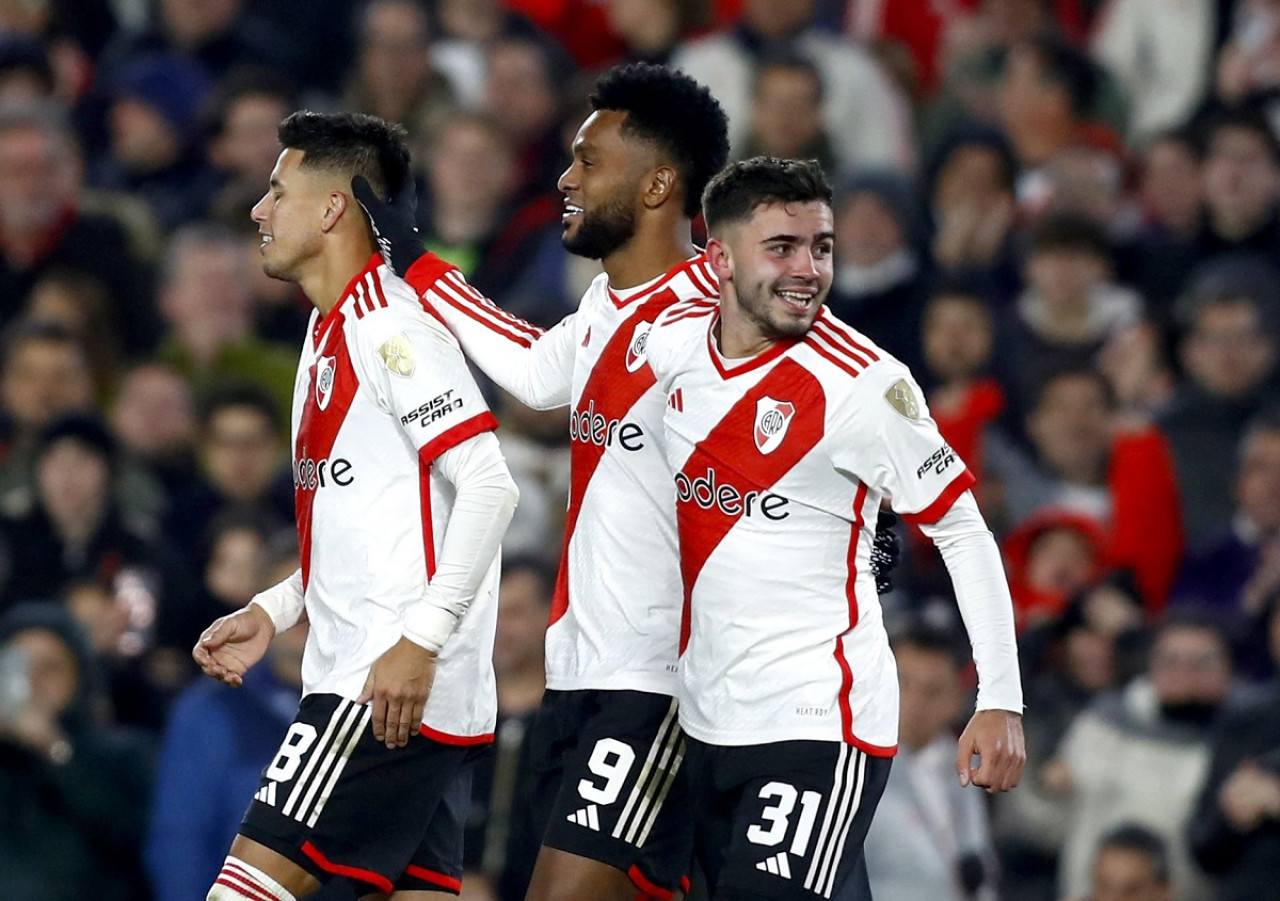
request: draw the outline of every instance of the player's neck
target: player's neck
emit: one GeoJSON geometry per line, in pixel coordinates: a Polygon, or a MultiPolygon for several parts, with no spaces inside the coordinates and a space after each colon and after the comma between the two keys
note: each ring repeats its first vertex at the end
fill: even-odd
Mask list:
{"type": "Polygon", "coordinates": [[[374,249],[366,242],[352,241],[332,244],[314,258],[312,267],[300,277],[297,283],[322,316],[327,316],[339,302],[351,281],[365,268],[374,249]]]}
{"type": "Polygon", "coordinates": [[[722,285],[721,311],[713,330],[713,336],[721,355],[727,359],[743,359],[756,356],[766,351],[778,343],[778,339],[767,336],[739,307],[730,285],[722,285]]]}
{"type": "Polygon", "coordinates": [[[611,289],[626,290],[654,280],[692,257],[697,251],[692,241],[690,221],[683,219],[671,225],[660,225],[646,229],[642,223],[638,224],[636,233],[630,241],[602,261],[611,289]]]}

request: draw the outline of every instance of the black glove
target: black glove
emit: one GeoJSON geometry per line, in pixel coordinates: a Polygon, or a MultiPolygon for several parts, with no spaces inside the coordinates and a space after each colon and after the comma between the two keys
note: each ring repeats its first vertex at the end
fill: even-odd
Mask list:
{"type": "Polygon", "coordinates": [[[885,511],[879,514],[870,559],[872,572],[874,576],[877,593],[882,594],[887,593],[893,589],[892,574],[898,563],[901,547],[900,540],[894,528],[899,518],[891,512],[885,511]]]}
{"type": "Polygon", "coordinates": [[[388,266],[402,278],[414,263],[426,253],[415,220],[417,202],[415,180],[410,176],[397,196],[388,202],[377,196],[364,176],[356,176],[352,182],[352,192],[369,220],[381,254],[388,266]]]}

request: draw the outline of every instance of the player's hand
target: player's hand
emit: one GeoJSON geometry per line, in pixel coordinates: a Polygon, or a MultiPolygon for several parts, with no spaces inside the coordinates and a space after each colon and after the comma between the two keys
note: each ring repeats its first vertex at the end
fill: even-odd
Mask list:
{"type": "Polygon", "coordinates": [[[246,672],[263,658],[275,633],[275,627],[267,613],[259,606],[251,604],[246,608],[218,619],[203,633],[192,651],[193,658],[205,674],[232,687],[240,687],[246,672]]]}
{"type": "Polygon", "coordinates": [[[372,727],[375,738],[389,748],[404,747],[411,736],[419,732],[425,705],[434,679],[436,655],[407,638],[402,638],[373,663],[358,703],[373,702],[372,727]]]}
{"type": "Polygon", "coordinates": [[[889,593],[893,587],[892,574],[898,565],[901,549],[900,540],[894,528],[898,521],[898,517],[890,511],[883,511],[878,516],[870,559],[872,573],[875,579],[877,594],[889,593]]]}
{"type": "Polygon", "coordinates": [[[1017,785],[1026,763],[1026,755],[1021,714],[1001,710],[983,710],[975,713],[960,737],[956,760],[956,768],[961,786],[975,785],[992,793],[1008,790],[1017,785]],[[979,767],[972,768],[972,755],[979,755],[979,767]]]}
{"type": "Polygon", "coordinates": [[[396,197],[388,201],[378,197],[364,176],[356,176],[352,181],[352,193],[369,219],[381,254],[387,264],[397,275],[404,276],[415,262],[426,253],[416,223],[416,190],[413,178],[408,176],[405,185],[396,197]]]}

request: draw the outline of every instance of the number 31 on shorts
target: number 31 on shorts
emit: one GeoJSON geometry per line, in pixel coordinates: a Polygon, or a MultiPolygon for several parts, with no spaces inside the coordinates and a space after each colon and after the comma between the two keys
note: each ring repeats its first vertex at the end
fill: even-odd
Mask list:
{"type": "Polygon", "coordinates": [[[798,800],[800,808],[797,824],[789,850],[791,854],[801,857],[805,856],[822,800],[822,796],[818,791],[806,790],[801,794],[795,787],[787,783],[773,781],[766,784],[759,790],[758,797],[767,804],[761,812],[762,822],[750,825],[746,833],[747,839],[754,844],[771,847],[781,844],[789,832],[793,814],[798,800]]]}

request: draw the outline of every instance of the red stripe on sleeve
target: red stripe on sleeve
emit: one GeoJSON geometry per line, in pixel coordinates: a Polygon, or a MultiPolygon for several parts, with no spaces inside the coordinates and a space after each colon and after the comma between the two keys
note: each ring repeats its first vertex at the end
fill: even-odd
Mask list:
{"type": "Polygon", "coordinates": [[[967,468],[946,487],[932,503],[922,510],[914,514],[906,513],[902,514],[903,518],[914,524],[932,525],[942,518],[960,496],[975,484],[977,480],[967,468]]]}
{"type": "Polygon", "coordinates": [[[490,411],[486,410],[452,427],[423,446],[419,451],[419,458],[427,466],[446,451],[483,432],[495,430],[498,425],[497,420],[490,411]]]}

